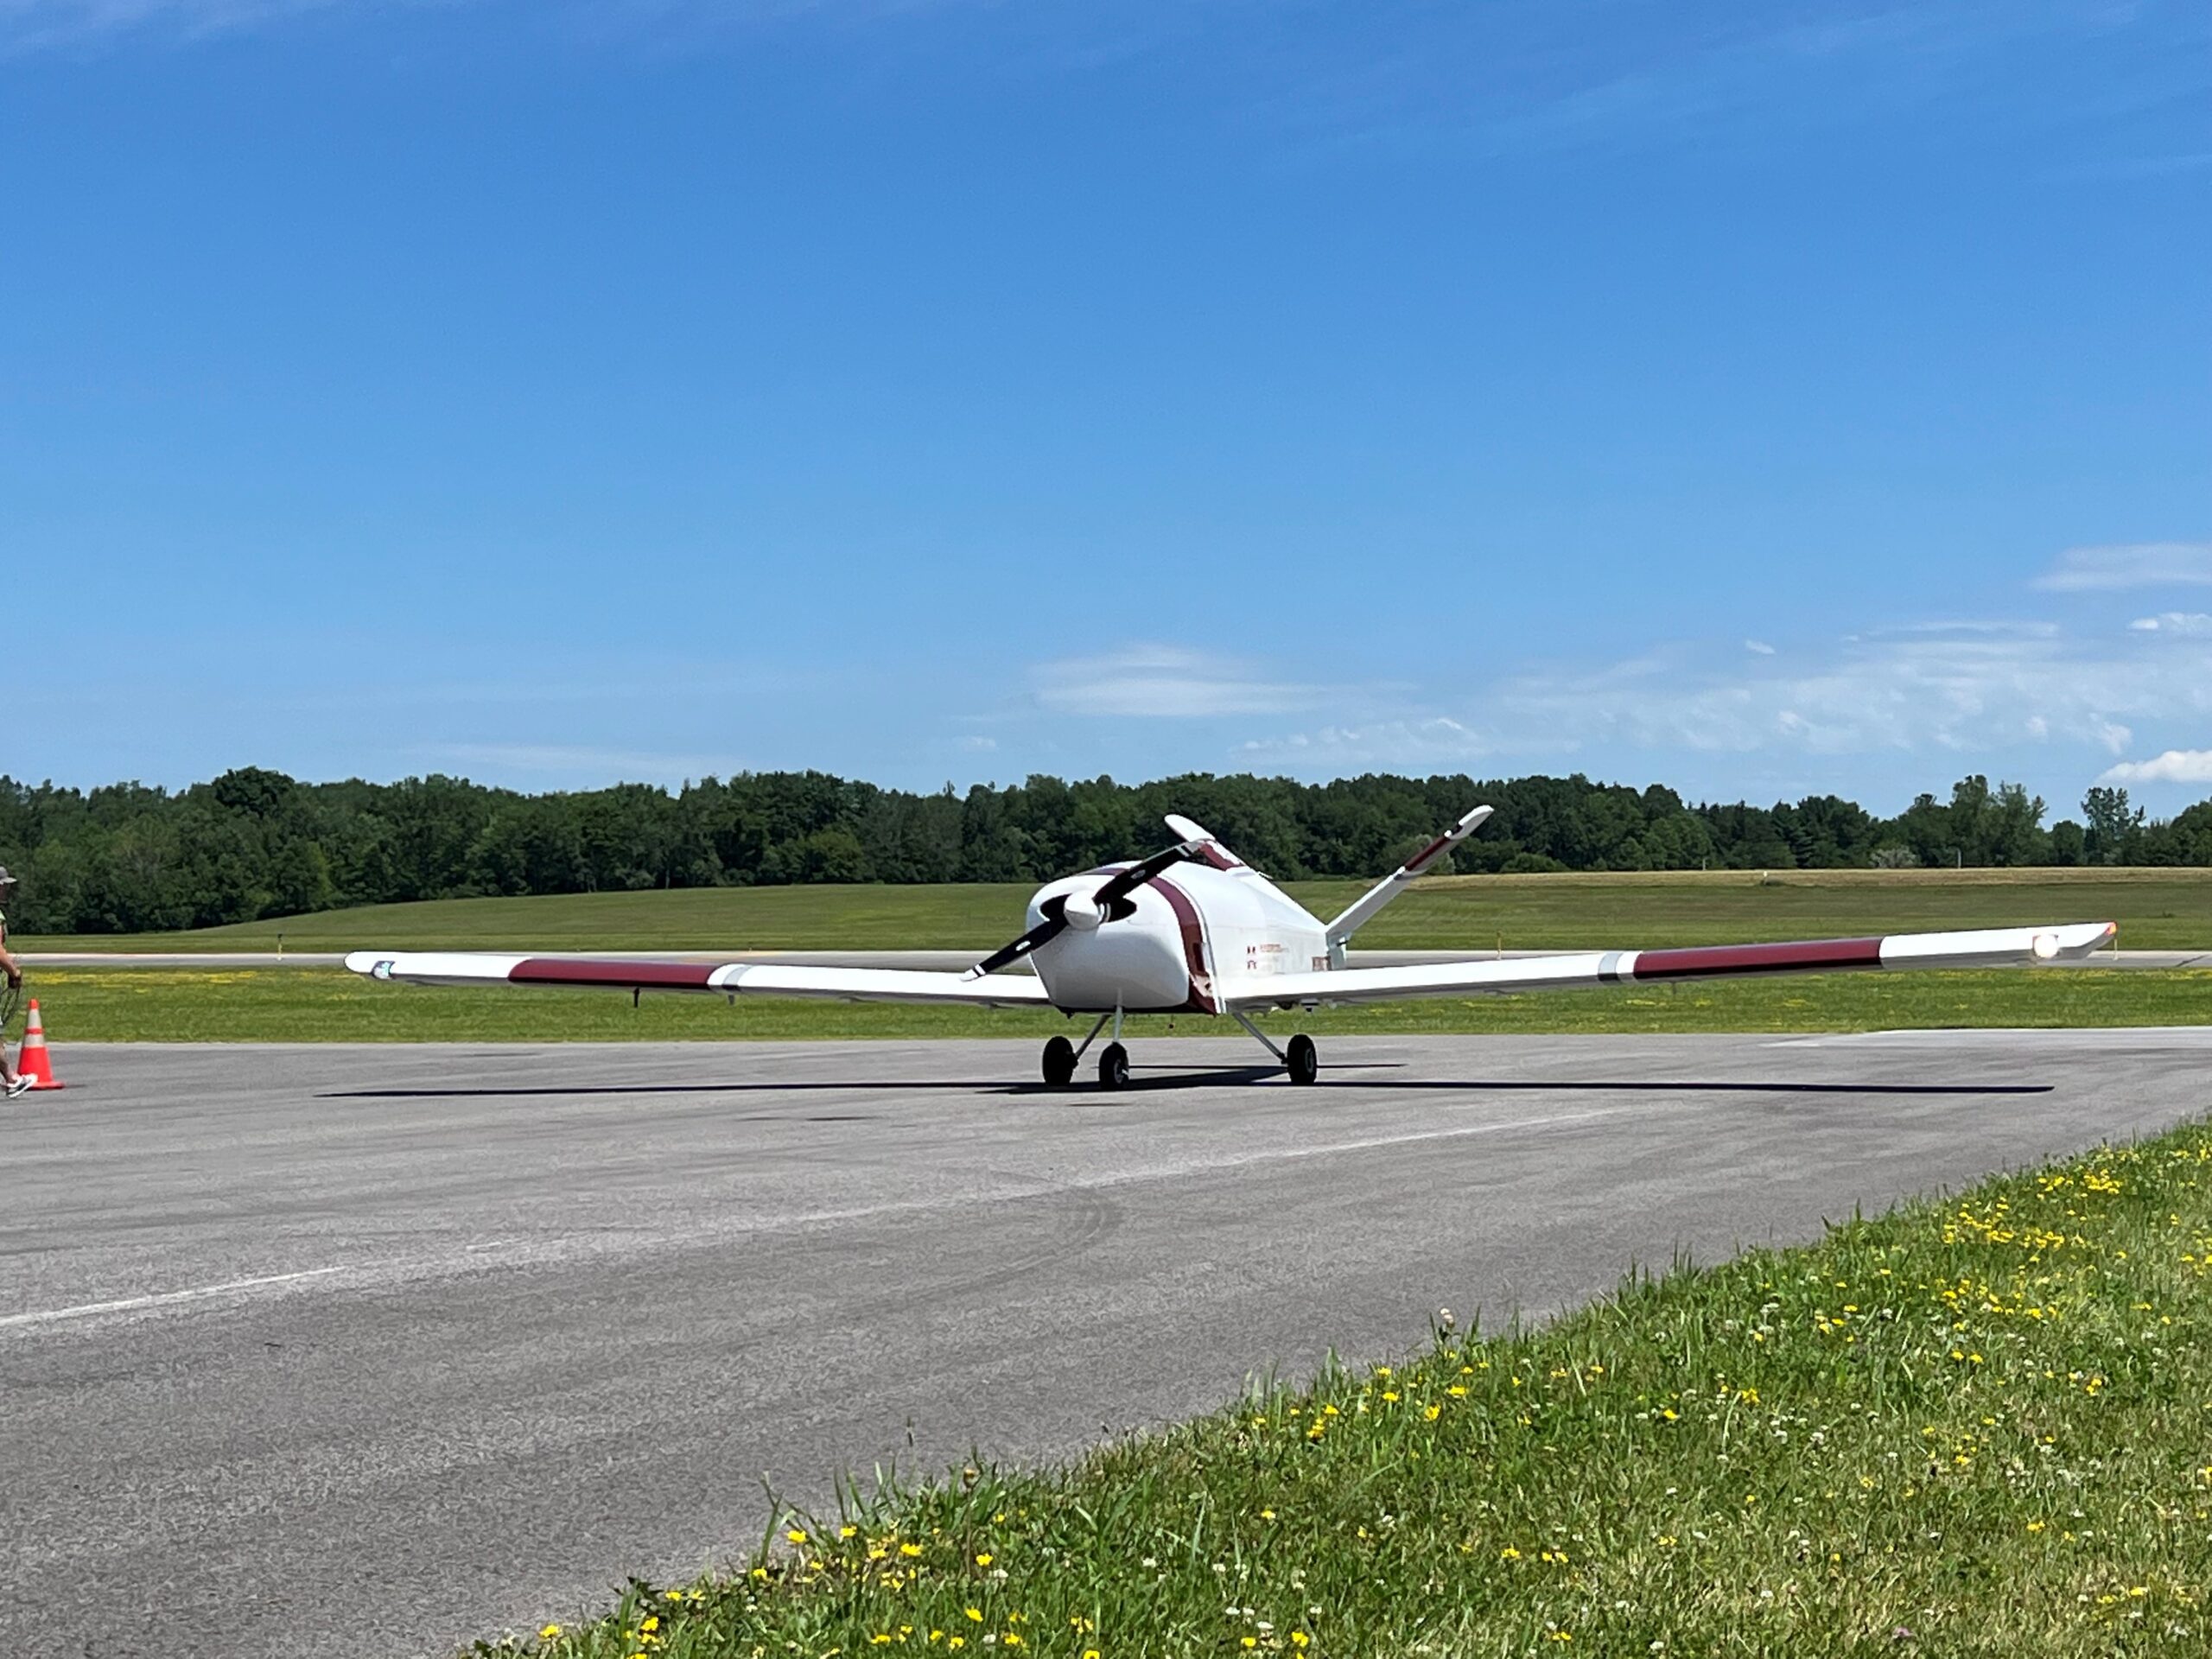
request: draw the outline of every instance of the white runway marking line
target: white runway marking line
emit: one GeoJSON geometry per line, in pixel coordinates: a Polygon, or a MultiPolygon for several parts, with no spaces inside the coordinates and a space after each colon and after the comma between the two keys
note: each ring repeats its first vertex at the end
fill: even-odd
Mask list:
{"type": "Polygon", "coordinates": [[[105,1314],[169,1306],[247,1290],[316,1278],[345,1271],[343,1268],[331,1267],[232,1281],[217,1285],[0,1317],[0,1329],[47,1324],[105,1314]]]}

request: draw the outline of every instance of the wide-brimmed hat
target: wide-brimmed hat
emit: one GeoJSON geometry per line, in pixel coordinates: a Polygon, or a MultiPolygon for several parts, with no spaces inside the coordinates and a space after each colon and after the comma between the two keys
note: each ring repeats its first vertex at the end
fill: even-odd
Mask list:
{"type": "Polygon", "coordinates": [[[0,886],[10,886],[16,884],[16,878],[3,866],[0,866],[0,886]]]}

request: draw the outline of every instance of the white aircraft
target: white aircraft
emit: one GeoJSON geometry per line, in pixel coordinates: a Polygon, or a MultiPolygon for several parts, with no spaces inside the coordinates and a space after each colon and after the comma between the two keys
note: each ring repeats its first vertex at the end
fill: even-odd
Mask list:
{"type": "Polygon", "coordinates": [[[1055,1035],[1043,1050],[1043,1077],[1054,1087],[1069,1084],[1083,1055],[1111,1022],[1113,1032],[1096,1064],[1100,1086],[1117,1090],[1128,1081],[1128,1055],[1120,1039],[1124,1016],[1142,1014],[1227,1014],[1266,1046],[1298,1084],[1314,1083],[1319,1071],[1315,1044],[1302,1033],[1280,1047],[1252,1021],[1253,1013],[1384,1001],[1784,972],[2025,965],[2084,957],[2114,938],[2115,925],[2102,923],[1702,948],[1609,951],[1395,967],[1346,967],[1347,942],[1426,869],[1473,832],[1492,812],[1480,806],[1325,925],[1187,817],[1166,817],[1177,843],[1139,862],[1112,865],[1048,883],[1030,899],[1026,932],[962,973],[845,967],[438,952],[351,952],[346,966],[373,979],[438,985],[507,984],[679,991],[1003,1007],[1040,1007],[1098,1017],[1079,1046],[1055,1035]],[[1033,975],[1001,975],[998,970],[1026,960],[1033,975]]]}

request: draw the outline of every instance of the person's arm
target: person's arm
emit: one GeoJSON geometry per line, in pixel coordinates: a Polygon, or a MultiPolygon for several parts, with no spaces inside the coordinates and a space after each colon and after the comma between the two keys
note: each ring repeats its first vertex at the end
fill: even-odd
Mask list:
{"type": "Polygon", "coordinates": [[[19,963],[4,944],[4,933],[0,933],[0,970],[3,970],[7,984],[12,988],[21,988],[22,981],[22,973],[19,963]]]}

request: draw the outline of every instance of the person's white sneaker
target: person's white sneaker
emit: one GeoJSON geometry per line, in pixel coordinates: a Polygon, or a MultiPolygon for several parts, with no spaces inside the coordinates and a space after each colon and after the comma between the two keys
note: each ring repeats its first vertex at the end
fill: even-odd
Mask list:
{"type": "Polygon", "coordinates": [[[4,1097],[11,1100],[28,1091],[34,1087],[35,1080],[29,1077],[19,1075],[5,1087],[4,1097]]]}

